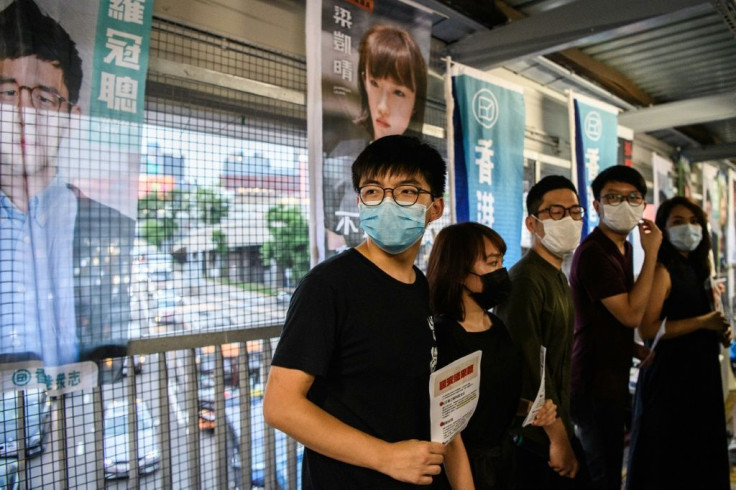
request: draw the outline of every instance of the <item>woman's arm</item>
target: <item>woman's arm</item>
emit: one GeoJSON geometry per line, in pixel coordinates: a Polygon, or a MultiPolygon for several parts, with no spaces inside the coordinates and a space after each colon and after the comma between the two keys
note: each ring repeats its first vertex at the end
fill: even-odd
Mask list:
{"type": "Polygon", "coordinates": [[[641,322],[638,327],[640,336],[644,339],[651,339],[655,337],[660,327],[661,323],[660,317],[664,301],[669,295],[671,287],[671,278],[668,270],[661,263],[656,266],[653,284],[650,294],[648,303],[641,322]]]}
{"type": "Polygon", "coordinates": [[[449,481],[453,490],[470,490],[475,489],[468,457],[460,434],[459,434],[447,444],[447,449],[445,455],[445,469],[449,481]]]}
{"type": "MultiPolygon", "coordinates": [[[[662,264],[658,264],[655,273],[655,279],[649,300],[649,304],[639,327],[640,336],[644,339],[654,338],[661,325],[660,318],[664,302],[670,294],[671,286],[671,278],[669,272],[662,264]]],[[[714,311],[703,315],[677,320],[666,320],[664,339],[675,338],[702,329],[707,329],[719,332],[723,332],[729,327],[729,323],[721,312],[714,311]]]]}
{"type": "Polygon", "coordinates": [[[706,329],[715,331],[723,334],[729,328],[729,323],[722,312],[714,311],[706,314],[681,320],[667,321],[665,327],[665,333],[663,338],[667,339],[684,335],[700,329],[706,329]]]}

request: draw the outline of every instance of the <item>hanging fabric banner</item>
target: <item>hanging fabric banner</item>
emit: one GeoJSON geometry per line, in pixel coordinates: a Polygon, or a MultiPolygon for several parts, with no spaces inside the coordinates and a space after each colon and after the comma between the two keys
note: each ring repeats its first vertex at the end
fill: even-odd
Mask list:
{"type": "Polygon", "coordinates": [[[718,275],[724,275],[728,269],[726,247],[728,232],[727,228],[728,222],[728,176],[725,169],[716,164],[702,163],[702,183],[703,209],[708,220],[708,225],[713,253],[713,262],[714,272],[718,275]]]}
{"type": "Polygon", "coordinates": [[[311,178],[313,184],[312,235],[317,244],[318,260],[360,243],[364,237],[359,220],[356,196],[352,183],[351,166],[357,156],[370,142],[383,136],[409,133],[419,136],[423,131],[431,32],[431,12],[413,3],[396,0],[308,0],[307,5],[308,99],[308,124],[311,178]]]}
{"type": "MultiPolygon", "coordinates": [[[[97,368],[83,363],[125,355],[131,327],[131,260],[138,207],[137,199],[141,128],[153,7],[153,0],[117,2],[106,0],[1,0],[0,5],[0,121],[3,136],[0,146],[0,269],[0,378],[7,364],[34,374],[35,380],[63,393],[72,385],[56,381],[70,376],[78,387],[82,378],[95,381],[97,368]],[[54,387],[48,382],[54,372],[54,387]]],[[[22,374],[14,379],[17,387],[30,380],[22,374]]]]}
{"type": "Polygon", "coordinates": [[[650,198],[656,210],[662,202],[674,196],[676,190],[670,173],[674,166],[672,161],[655,153],[652,156],[653,184],[653,192],[650,198]]]}
{"type": "Polygon", "coordinates": [[[577,177],[576,182],[581,206],[586,209],[586,217],[583,223],[583,238],[597,226],[599,218],[593,207],[594,198],[590,185],[597,175],[603,170],[616,164],[618,157],[617,141],[618,109],[608,104],[570,92],[570,107],[571,132],[574,136],[573,149],[574,166],[577,177]]]}
{"type": "MultiPolygon", "coordinates": [[[[736,170],[730,169],[728,173],[729,177],[728,178],[728,224],[727,228],[728,232],[727,239],[727,248],[729,256],[728,264],[732,266],[736,265],[736,170]]],[[[732,285],[732,296],[736,296],[734,293],[734,289],[732,285]]]]}
{"type": "Polygon", "coordinates": [[[452,110],[452,141],[448,141],[454,152],[453,162],[454,202],[457,222],[474,221],[487,225],[500,234],[506,242],[508,248],[503,262],[510,268],[521,256],[521,229],[523,210],[523,156],[525,125],[525,106],[521,88],[468,67],[452,62],[451,75],[451,94],[446,94],[448,110],[452,110]]]}
{"type": "Polygon", "coordinates": [[[90,102],[90,113],[95,116],[141,122],[143,118],[144,93],[148,62],[148,52],[153,10],[153,1],[138,0],[125,2],[101,2],[97,19],[94,61],[92,72],[92,86],[90,102]]]}

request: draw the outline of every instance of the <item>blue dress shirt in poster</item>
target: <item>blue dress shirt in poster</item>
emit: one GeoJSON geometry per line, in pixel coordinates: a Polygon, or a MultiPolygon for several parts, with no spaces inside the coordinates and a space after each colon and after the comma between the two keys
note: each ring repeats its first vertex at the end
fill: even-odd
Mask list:
{"type": "Polygon", "coordinates": [[[582,236],[585,237],[598,223],[599,217],[593,210],[593,203],[594,199],[590,185],[597,175],[603,170],[617,164],[618,155],[617,150],[617,109],[600,102],[575,95],[573,99],[574,112],[575,153],[577,176],[577,185],[580,203],[586,210],[586,216],[584,220],[582,236]]]}
{"type": "Polygon", "coordinates": [[[458,222],[475,221],[491,227],[503,237],[508,247],[504,262],[510,267],[521,257],[521,228],[523,205],[523,151],[525,128],[525,110],[522,92],[511,86],[502,85],[468,74],[466,69],[454,64],[452,86],[454,101],[453,125],[454,129],[456,217],[458,222]]]}
{"type": "MultiPolygon", "coordinates": [[[[44,370],[53,366],[55,375],[77,373],[62,367],[125,355],[130,329],[131,250],[134,242],[137,201],[140,138],[152,10],[151,1],[114,2],[98,0],[16,0],[0,6],[0,77],[4,83],[0,110],[0,250],[0,372],[17,363],[39,366],[37,376],[49,391],[77,385],[60,383],[44,370]],[[102,99],[112,104],[107,112],[94,109],[102,99]],[[103,92],[99,83],[104,77],[108,81],[103,92]]],[[[15,383],[16,388],[29,385],[15,383]]]]}

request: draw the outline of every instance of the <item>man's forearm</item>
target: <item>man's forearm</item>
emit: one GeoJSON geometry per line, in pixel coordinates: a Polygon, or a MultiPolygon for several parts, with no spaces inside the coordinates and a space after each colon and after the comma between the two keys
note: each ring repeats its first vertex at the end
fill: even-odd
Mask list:
{"type": "Polygon", "coordinates": [[[299,371],[272,366],[266,388],[264,400],[264,416],[266,423],[282,431],[311,449],[330,458],[353,465],[368,468],[387,475],[397,480],[415,484],[428,484],[432,482],[432,477],[440,473],[446,448],[443,444],[426,441],[412,440],[389,443],[350,426],[323,410],[308,399],[306,394],[314,378],[299,371]]]}
{"type": "Polygon", "coordinates": [[[543,427],[551,443],[555,443],[560,444],[565,443],[569,443],[568,435],[563,421],[561,417],[559,417],[551,424],[543,427]]]}
{"type": "Polygon", "coordinates": [[[649,301],[649,296],[651,292],[654,278],[657,261],[657,254],[652,254],[645,257],[640,273],[629,294],[629,303],[631,310],[632,320],[628,326],[632,328],[636,328],[642,320],[649,301]]]}

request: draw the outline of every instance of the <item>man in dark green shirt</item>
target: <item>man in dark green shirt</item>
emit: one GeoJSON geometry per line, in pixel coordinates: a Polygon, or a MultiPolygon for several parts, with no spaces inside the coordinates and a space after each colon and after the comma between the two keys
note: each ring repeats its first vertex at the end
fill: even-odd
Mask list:
{"type": "Polygon", "coordinates": [[[533,186],[527,196],[527,214],[525,224],[532,237],[532,248],[511,270],[512,291],[508,300],[499,305],[496,312],[505,322],[512,337],[522,351],[524,359],[524,377],[523,396],[533,400],[541,382],[540,363],[540,347],[546,347],[545,380],[545,397],[552,399],[557,406],[558,420],[553,424],[543,428],[528,426],[522,432],[517,453],[518,489],[577,488],[580,483],[578,476],[578,460],[573,449],[572,440],[574,436],[570,415],[570,374],[574,308],[567,279],[561,270],[563,260],[580,242],[584,212],[580,205],[575,187],[566,177],[549,175],[533,186]]]}

